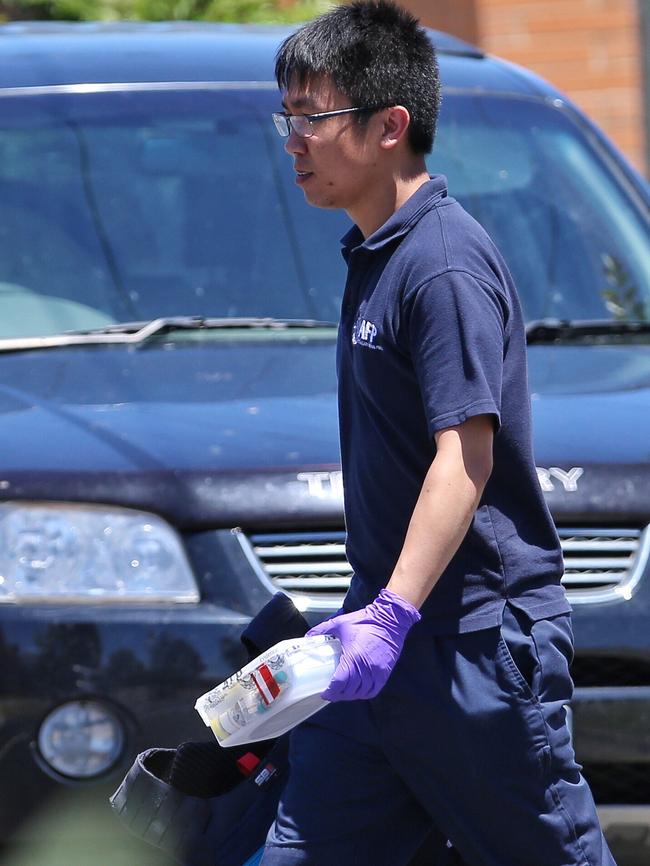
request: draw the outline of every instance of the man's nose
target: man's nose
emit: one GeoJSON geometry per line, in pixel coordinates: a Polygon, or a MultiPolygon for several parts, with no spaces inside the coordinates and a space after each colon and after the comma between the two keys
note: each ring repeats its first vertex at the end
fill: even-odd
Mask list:
{"type": "Polygon", "coordinates": [[[285,150],[289,155],[304,154],[307,149],[305,138],[297,135],[291,128],[290,133],[285,142],[285,150]]]}

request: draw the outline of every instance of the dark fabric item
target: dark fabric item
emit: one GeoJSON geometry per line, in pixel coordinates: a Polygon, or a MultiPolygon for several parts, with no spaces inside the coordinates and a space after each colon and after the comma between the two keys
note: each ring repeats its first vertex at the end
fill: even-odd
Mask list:
{"type": "MultiPolygon", "coordinates": [[[[286,735],[278,739],[251,775],[234,786],[227,783],[224,776],[225,793],[209,798],[187,795],[168,781],[176,750],[151,749],[140,755],[111,799],[111,805],[122,821],[133,833],[144,841],[164,851],[182,866],[240,866],[262,846],[277,809],[281,789],[286,779],[288,763],[288,739],[286,735]]],[[[223,752],[221,769],[229,759],[233,766],[238,755],[223,752]]]]}
{"type": "MultiPolygon", "coordinates": [[[[280,791],[286,775],[288,762],[288,739],[286,735],[281,738],[228,749],[222,748],[216,740],[201,742],[185,742],[176,749],[151,749],[139,755],[120,786],[111,798],[111,806],[133,833],[148,843],[165,851],[183,866],[240,866],[263,845],[267,831],[275,815],[280,791]],[[237,764],[238,759],[250,751],[262,760],[246,779],[237,764]]],[[[278,592],[250,623],[241,636],[252,658],[279,641],[304,635],[309,626],[287,595],[278,592]]]]}
{"type": "Polygon", "coordinates": [[[355,570],[345,610],[359,609],[371,602],[390,577],[400,553],[412,512],[435,453],[434,433],[480,414],[491,414],[495,425],[494,468],[466,537],[421,610],[430,633],[455,633],[498,626],[504,601],[510,599],[536,619],[570,611],[560,580],[563,570],[560,544],[539,484],[532,452],[524,325],[517,295],[504,262],[485,231],[447,193],[445,178],[438,176],[423,185],[380,229],[365,240],[356,226],[343,238],[348,275],[342,307],[337,354],[341,449],[344,480],[348,559],[355,570]]]}
{"type": "Polygon", "coordinates": [[[210,818],[210,801],[186,796],[169,785],[166,781],[174,750],[151,749],[139,755],[122,782],[110,799],[111,805],[115,813],[134,835],[151,845],[160,848],[182,863],[182,852],[193,849],[210,818]]]}
{"type": "Polygon", "coordinates": [[[430,866],[452,863],[468,866],[615,866],[599,826],[595,805],[575,759],[564,711],[573,691],[568,667],[572,652],[572,634],[568,615],[536,621],[507,605],[501,627],[448,636],[411,632],[397,667],[381,694],[373,700],[333,704],[292,732],[290,778],[281,798],[277,819],[270,832],[261,866],[359,866],[404,866],[422,841],[434,842],[430,866]]]}
{"type": "Polygon", "coordinates": [[[260,741],[253,744],[224,748],[214,739],[207,741],[189,741],[182,744],[174,750],[169,770],[165,780],[174,787],[189,795],[206,798],[216,797],[230,790],[250,773],[250,768],[263,759],[274,745],[275,740],[260,741]],[[250,758],[242,763],[239,759],[250,758]]]}
{"type": "MultiPolygon", "coordinates": [[[[286,780],[288,768],[288,734],[275,741],[266,741],[224,750],[216,741],[182,743],[177,749],[151,749],[139,755],[110,802],[115,812],[134,834],[144,841],[164,851],[182,866],[240,866],[262,846],[276,813],[281,789],[286,780]],[[237,765],[238,759],[250,751],[262,759],[246,780],[237,765]]],[[[278,593],[247,628],[249,650],[254,657],[280,640],[303,635],[309,626],[286,595],[278,593]]],[[[412,866],[425,866],[429,855],[431,840],[430,836],[412,866]]]]}
{"type": "Polygon", "coordinates": [[[239,754],[223,749],[215,739],[210,741],[200,742],[189,741],[182,744],[175,750],[167,781],[174,787],[188,795],[206,798],[215,797],[230,790],[244,778],[236,763],[239,754]]]}
{"type": "Polygon", "coordinates": [[[285,593],[278,592],[272,598],[251,621],[241,634],[241,640],[248,651],[251,660],[279,641],[304,636],[309,627],[308,623],[285,593]]]}

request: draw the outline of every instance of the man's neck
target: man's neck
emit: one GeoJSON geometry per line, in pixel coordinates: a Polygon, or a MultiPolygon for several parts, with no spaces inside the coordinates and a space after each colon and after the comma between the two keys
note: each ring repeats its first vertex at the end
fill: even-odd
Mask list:
{"type": "Polygon", "coordinates": [[[356,206],[347,211],[348,215],[359,228],[366,239],[383,225],[422,185],[430,179],[425,167],[417,172],[406,176],[398,175],[392,176],[383,184],[378,183],[373,189],[371,194],[367,196],[356,206]]]}

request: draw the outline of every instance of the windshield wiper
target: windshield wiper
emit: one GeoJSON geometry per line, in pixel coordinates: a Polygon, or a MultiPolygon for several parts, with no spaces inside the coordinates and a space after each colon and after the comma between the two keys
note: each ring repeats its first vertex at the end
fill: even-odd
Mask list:
{"type": "Polygon", "coordinates": [[[650,321],[634,320],[565,320],[547,318],[530,321],[526,326],[526,335],[528,344],[552,343],[558,341],[578,341],[583,338],[617,335],[634,335],[650,333],[650,321]]]}
{"type": "Polygon", "coordinates": [[[0,339],[0,352],[50,348],[77,345],[104,344],[142,344],[152,337],[172,331],[210,329],[264,329],[275,330],[317,328],[336,329],[337,323],[310,319],[282,319],[266,317],[216,318],[207,318],[192,316],[161,317],[148,321],[118,323],[100,328],[67,332],[52,336],[0,339]]]}

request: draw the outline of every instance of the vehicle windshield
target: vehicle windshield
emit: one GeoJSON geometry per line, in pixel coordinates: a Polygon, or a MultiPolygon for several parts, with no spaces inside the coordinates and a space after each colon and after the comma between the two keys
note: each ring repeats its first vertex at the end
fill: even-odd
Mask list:
{"type": "MultiPolygon", "coordinates": [[[[344,214],[310,208],[295,185],[292,166],[269,116],[279,106],[276,88],[153,89],[116,92],[55,93],[1,98],[0,124],[0,338],[48,335],[171,316],[309,318],[330,322],[337,319],[346,277],[338,241],[350,225],[344,214]]],[[[503,252],[518,285],[527,319],[650,319],[650,239],[642,215],[582,132],[562,111],[532,100],[447,94],[437,144],[429,160],[430,171],[448,175],[450,191],[484,224],[503,252]]]]}
{"type": "Polygon", "coordinates": [[[276,87],[267,90],[136,91],[51,95],[3,99],[0,124],[0,337],[45,335],[172,316],[337,320],[344,286],[339,240],[350,224],[343,213],[313,213],[293,184],[293,171],[269,116],[279,101],[276,87]]]}

